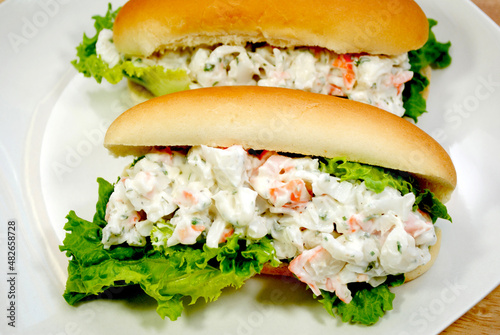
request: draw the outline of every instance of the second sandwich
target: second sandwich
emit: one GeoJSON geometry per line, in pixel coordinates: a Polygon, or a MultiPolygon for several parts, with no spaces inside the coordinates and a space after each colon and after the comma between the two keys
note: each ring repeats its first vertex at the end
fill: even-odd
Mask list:
{"type": "MultiPolygon", "coordinates": [[[[430,29],[428,20],[419,6],[413,0],[395,1],[342,1],[338,0],[309,2],[304,0],[282,1],[212,1],[132,0],[116,11],[110,10],[105,17],[95,17],[97,35],[90,39],[86,37],[78,49],[79,60],[74,62],[77,69],[86,75],[116,83],[125,76],[129,81],[134,97],[145,99],[181,90],[217,86],[249,85],[283,87],[343,97],[373,105],[400,116],[406,116],[416,120],[425,110],[424,90],[428,83],[429,65],[443,67],[449,63],[448,44],[437,43],[430,29]]],[[[430,27],[437,22],[430,20],[430,27]]]]}

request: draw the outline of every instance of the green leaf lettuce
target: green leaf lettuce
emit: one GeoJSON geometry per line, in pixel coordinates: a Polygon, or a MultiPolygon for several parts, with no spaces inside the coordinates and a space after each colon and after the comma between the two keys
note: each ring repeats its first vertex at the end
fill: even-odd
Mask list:
{"type": "Polygon", "coordinates": [[[99,178],[99,198],[96,208],[96,214],[92,222],[81,219],[72,210],[67,217],[68,221],[64,227],[68,232],[60,249],[69,257],[68,276],[64,297],[69,304],[73,305],[85,298],[99,295],[109,288],[132,285],[139,285],[145,293],[154,298],[158,303],[157,312],[162,318],[167,317],[174,321],[182,314],[184,298],[189,297],[193,303],[200,298],[210,301],[217,299],[225,287],[239,287],[249,278],[261,271],[264,263],[278,264],[273,248],[267,237],[258,242],[246,245],[246,241],[239,240],[237,235],[233,235],[227,242],[216,249],[211,249],[205,246],[177,246],[169,248],[153,248],[150,243],[144,247],[131,247],[125,244],[104,249],[101,240],[105,206],[112,191],[112,185],[104,180],[99,178]]]}
{"type": "Polygon", "coordinates": [[[416,198],[415,203],[415,207],[430,215],[432,222],[435,223],[439,217],[452,222],[452,218],[448,215],[446,207],[430,190],[420,190],[414,186],[416,183],[413,177],[409,174],[397,171],[355,162],[350,162],[343,158],[336,158],[334,159],[320,158],[320,169],[337,177],[343,181],[347,180],[356,181],[364,181],[367,188],[377,193],[382,192],[387,186],[397,189],[403,195],[413,192],[416,198]]]}
{"type": "Polygon", "coordinates": [[[190,80],[185,70],[179,69],[175,70],[165,69],[161,66],[145,66],[138,60],[133,60],[126,58],[122,59],[117,65],[111,68],[96,53],[96,45],[99,34],[103,29],[113,29],[114,21],[120,9],[113,10],[109,3],[107,13],[103,16],[96,15],[92,17],[95,21],[94,26],[96,33],[93,37],[89,37],[84,33],[82,43],[77,47],[77,59],[72,61],[73,66],[86,77],[93,77],[99,84],[104,79],[112,84],[117,84],[125,77],[149,90],[153,95],[158,96],[183,90],[189,89],[190,80]]]}
{"type": "Polygon", "coordinates": [[[429,36],[427,41],[422,48],[409,52],[409,57],[411,68],[409,69],[415,73],[411,81],[405,84],[405,88],[403,91],[403,105],[405,109],[405,116],[410,118],[416,121],[422,114],[426,112],[426,101],[422,94],[423,90],[430,84],[429,79],[425,76],[423,72],[426,67],[430,66],[434,68],[440,69],[448,67],[451,63],[451,57],[449,53],[451,42],[444,43],[438,42],[432,29],[437,24],[437,20],[429,19],[429,36]]]}
{"type": "Polygon", "coordinates": [[[353,298],[351,302],[347,304],[341,301],[335,294],[326,291],[322,291],[322,296],[318,300],[332,316],[339,315],[344,323],[357,323],[365,325],[372,325],[378,321],[386,312],[393,309],[392,301],[396,296],[390,291],[389,287],[400,286],[404,281],[404,275],[390,276],[382,285],[376,287],[372,287],[368,284],[364,283],[349,284],[349,288],[353,294],[353,298]]]}

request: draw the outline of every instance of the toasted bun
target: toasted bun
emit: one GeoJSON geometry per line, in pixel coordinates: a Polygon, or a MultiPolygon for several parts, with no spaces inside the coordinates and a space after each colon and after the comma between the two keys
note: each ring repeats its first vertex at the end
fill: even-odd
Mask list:
{"type": "Polygon", "coordinates": [[[456,174],[453,163],[444,149],[433,139],[415,125],[399,117],[372,106],[340,98],[290,89],[252,86],[233,86],[196,89],[174,93],[152,99],[131,108],[116,119],[109,128],[103,144],[115,155],[141,154],[156,146],[181,146],[204,145],[219,147],[238,145],[249,148],[327,157],[345,157],[349,160],[408,172],[416,176],[424,186],[432,191],[445,202],[456,186],[456,174]]]}
{"type": "MultiPolygon", "coordinates": [[[[415,279],[420,276],[426,272],[431,268],[435,261],[438,255],[440,249],[441,243],[441,230],[436,226],[435,229],[437,239],[436,243],[429,248],[429,250],[431,257],[430,261],[405,274],[405,283],[415,279]]],[[[264,264],[264,266],[260,274],[267,275],[274,275],[294,277],[294,275],[288,268],[289,264],[285,262],[281,262],[278,267],[273,267],[268,263],[264,264]]]]}
{"type": "Polygon", "coordinates": [[[131,0],[123,6],[116,18],[114,26],[114,42],[118,50],[124,54],[136,56],[148,56],[157,51],[202,45],[229,44],[241,45],[250,42],[266,42],[277,47],[300,46],[316,46],[329,49],[338,53],[355,53],[362,52],[392,55],[399,54],[421,47],[428,38],[428,22],[424,13],[413,0],[382,1],[370,0],[347,1],[343,0],[319,0],[312,2],[308,0],[233,0],[229,1],[207,0],[171,0],[167,1],[147,0],[131,0]]]}

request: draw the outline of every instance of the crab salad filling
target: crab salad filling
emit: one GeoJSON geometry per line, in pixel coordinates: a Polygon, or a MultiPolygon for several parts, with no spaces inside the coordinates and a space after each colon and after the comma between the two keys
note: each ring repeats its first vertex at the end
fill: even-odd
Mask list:
{"type": "Polygon", "coordinates": [[[411,192],[405,195],[390,186],[378,193],[367,189],[364,181],[344,181],[322,170],[318,158],[286,155],[266,151],[260,152],[248,151],[237,145],[226,148],[203,146],[184,148],[158,148],[137,160],[125,170],[115,186],[106,208],[106,225],[103,230],[102,242],[105,248],[125,243],[131,246],[143,246],[147,243],[166,246],[204,244],[211,248],[216,248],[234,234],[250,243],[266,236],[271,238],[278,259],[289,263],[289,270],[301,281],[307,284],[315,295],[321,295],[321,290],[333,292],[344,302],[351,302],[352,296],[347,284],[355,282],[366,282],[374,286],[382,284],[388,276],[409,272],[430,260],[429,247],[437,242],[433,224],[428,215],[414,209],[415,195],[411,192]]]}
{"type": "MultiPolygon", "coordinates": [[[[263,43],[253,44],[249,42],[246,46],[228,45],[202,46],[157,52],[148,57],[129,57],[136,67],[162,66],[166,70],[184,70],[191,81],[189,89],[214,86],[253,85],[292,88],[312,92],[344,97],[378,107],[399,116],[404,116],[402,93],[405,83],[413,78],[407,53],[393,56],[383,55],[372,55],[363,53],[353,54],[339,54],[320,47],[294,47],[282,48],[263,43]]],[[[113,42],[113,31],[104,28],[100,33],[96,45],[96,54],[112,68],[126,57],[118,52],[113,42]]]]}

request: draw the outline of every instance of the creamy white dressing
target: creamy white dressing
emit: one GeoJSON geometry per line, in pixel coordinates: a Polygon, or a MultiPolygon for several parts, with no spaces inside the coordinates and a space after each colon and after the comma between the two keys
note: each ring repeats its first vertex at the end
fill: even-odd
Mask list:
{"type": "MultiPolygon", "coordinates": [[[[171,50],[155,54],[147,58],[131,58],[137,66],[149,66],[160,65],[167,69],[185,69],[192,82],[189,88],[195,88],[217,86],[252,85],[293,88],[318,93],[340,96],[376,106],[399,116],[404,114],[402,95],[404,83],[413,78],[407,53],[396,56],[353,54],[340,55],[322,48],[299,47],[295,48],[278,48],[267,45],[259,46],[255,45],[239,46],[220,45],[212,47],[201,47],[171,50]]],[[[112,30],[102,30],[99,36],[96,51],[99,56],[112,67],[117,64],[120,57],[112,41],[112,30]]]]}
{"type": "Polygon", "coordinates": [[[98,39],[96,43],[96,54],[101,57],[102,60],[108,64],[110,68],[111,68],[117,65],[121,59],[121,57],[115,46],[113,42],[113,31],[108,29],[103,29],[99,34],[98,39]]]}
{"type": "Polygon", "coordinates": [[[235,233],[251,242],[267,236],[271,237],[278,259],[290,261],[289,269],[318,295],[323,290],[334,292],[344,301],[350,302],[351,296],[346,284],[353,282],[367,282],[375,286],[383,282],[387,275],[408,272],[430,260],[429,247],[437,241],[432,222],[419,212],[411,210],[416,199],[412,192],[402,196],[399,191],[389,187],[377,194],[367,189],[364,183],[343,181],[320,170],[318,160],[307,157],[293,158],[273,153],[267,153],[258,157],[250,154],[238,145],[223,149],[197,145],[186,152],[165,150],[148,154],[126,170],[117,183],[107,206],[106,217],[107,224],[103,230],[102,242],[105,248],[125,242],[134,246],[145,245],[148,235],[155,245],[171,246],[179,244],[190,245],[201,242],[214,249],[235,233]],[[159,230],[168,230],[170,234],[160,234],[159,230]]]}

